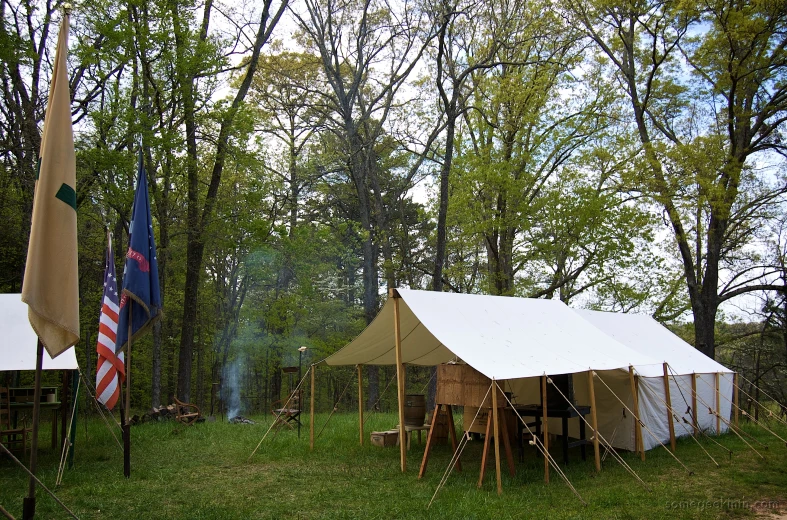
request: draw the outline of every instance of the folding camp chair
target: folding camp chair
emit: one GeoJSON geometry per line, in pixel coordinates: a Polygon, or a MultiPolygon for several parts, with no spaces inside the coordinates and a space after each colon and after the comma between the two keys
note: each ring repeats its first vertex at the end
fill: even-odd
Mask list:
{"type": "Polygon", "coordinates": [[[274,417],[274,427],[278,428],[284,425],[294,430],[294,425],[299,425],[301,412],[300,405],[300,399],[299,392],[295,392],[289,396],[287,400],[278,400],[273,402],[271,412],[274,417]]]}

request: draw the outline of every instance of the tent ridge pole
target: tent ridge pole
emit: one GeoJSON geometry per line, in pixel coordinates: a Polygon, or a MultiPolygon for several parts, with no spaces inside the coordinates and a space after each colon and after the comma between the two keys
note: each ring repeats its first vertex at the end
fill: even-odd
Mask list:
{"type": "Polygon", "coordinates": [[[594,372],[591,368],[588,372],[588,380],[590,400],[591,410],[591,424],[593,431],[593,443],[595,464],[595,468],[597,473],[601,471],[599,441],[599,437],[597,423],[597,415],[595,395],[594,384],[594,372]]]}
{"type": "Polygon", "coordinates": [[[395,344],[397,379],[397,387],[399,427],[400,463],[402,472],[406,472],[406,434],[404,418],[404,394],[405,378],[404,367],[402,359],[400,319],[400,312],[399,303],[400,297],[397,289],[389,289],[389,298],[393,298],[394,306],[394,328],[395,344]]]}
{"type": "Polygon", "coordinates": [[[542,408],[542,428],[544,452],[544,467],[545,473],[544,475],[545,483],[549,483],[549,444],[548,421],[547,398],[547,377],[546,372],[541,378],[542,408]]]}
{"type": "Polygon", "coordinates": [[[672,408],[670,387],[669,382],[668,363],[664,361],[663,365],[665,400],[666,399],[668,423],[670,438],[670,446],[673,453],[676,451],[676,443],[673,412],[672,408]]]}
{"type": "Polygon", "coordinates": [[[629,375],[631,388],[633,399],[633,403],[635,418],[635,442],[636,450],[639,451],[641,460],[645,460],[644,442],[642,433],[642,429],[640,415],[638,391],[637,378],[634,373],[634,369],[633,365],[629,365],[629,375]]]}
{"type": "Polygon", "coordinates": [[[498,402],[498,387],[497,382],[493,377],[492,382],[492,414],[494,442],[497,491],[498,495],[502,495],[501,465],[500,456],[500,430],[498,422],[499,417],[498,402]]]}
{"type": "Polygon", "coordinates": [[[364,432],[363,387],[363,367],[362,363],[357,365],[358,385],[358,399],[359,421],[359,437],[360,446],[363,446],[364,442],[364,432]]]}

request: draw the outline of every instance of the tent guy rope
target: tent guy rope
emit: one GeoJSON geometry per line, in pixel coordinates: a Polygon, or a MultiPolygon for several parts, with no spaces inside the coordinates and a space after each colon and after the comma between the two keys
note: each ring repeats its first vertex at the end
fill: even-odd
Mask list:
{"type": "Polygon", "coordinates": [[[37,484],[49,494],[60,506],[74,518],[78,520],[78,517],[49,489],[20,461],[11,453],[3,443],[0,443],[0,447],[4,453],[5,453],[18,465],[33,479],[37,482],[37,484]]]}
{"type": "MultiPolygon", "coordinates": [[[[684,417],[679,415],[661,396],[654,392],[654,394],[667,408],[673,415],[674,419],[679,423],[687,424],[690,426],[692,426],[684,417]]],[[[692,438],[695,442],[704,452],[711,460],[717,467],[720,467],[719,463],[712,456],[707,450],[699,441],[694,435],[687,435],[692,438]]],[[[725,449],[725,447],[718,443],[719,442],[713,441],[721,447],[725,449]]],[[[730,450],[726,450],[731,454],[732,453],[730,450]]]]}
{"type": "MultiPolygon", "coordinates": [[[[504,391],[503,393],[504,398],[527,430],[531,437],[531,445],[535,446],[538,451],[549,460],[550,466],[563,478],[567,485],[582,503],[587,506],[588,505],[571,483],[568,478],[551,455],[546,451],[542,440],[537,437],[530,428],[527,423],[518,412],[504,391]]],[[[496,381],[493,383],[502,391],[496,381]]]]}
{"type": "MultiPolygon", "coordinates": [[[[693,397],[699,400],[704,406],[708,408],[709,414],[720,418],[722,422],[723,422],[729,426],[731,424],[719,414],[696,392],[692,392],[693,397]]],[[[753,451],[762,459],[765,458],[747,441],[733,428],[729,429],[736,435],[753,451]]],[[[704,433],[700,427],[699,429],[700,432],[704,433]]],[[[727,450],[731,452],[732,454],[731,450],[727,450]]]]}
{"type": "MultiPolygon", "coordinates": [[[[247,460],[249,463],[253,457],[258,450],[262,443],[273,428],[277,423],[283,412],[279,412],[279,413],[255,448],[250,455],[247,460]]],[[[282,410],[286,409],[293,398],[298,392],[304,381],[306,379],[313,367],[310,367],[306,372],[303,377],[298,384],[287,400],[282,408],[282,410]]]]}
{"type": "MultiPolygon", "coordinates": [[[[641,479],[638,475],[622,458],[614,449],[611,445],[603,436],[600,432],[594,429],[563,393],[557,385],[555,385],[551,378],[547,378],[547,382],[553,386],[586,424],[593,431],[594,435],[598,435],[599,439],[609,446],[610,452],[617,461],[644,486],[647,491],[652,492],[651,488],[641,479]]],[[[601,382],[609,389],[609,388],[597,372],[595,372],[601,382]]]]}
{"type": "Polygon", "coordinates": [[[350,378],[347,384],[342,392],[339,397],[334,404],[331,412],[323,425],[320,430],[316,438],[319,439],[324,430],[337,410],[337,407],[339,403],[344,396],[353,380],[354,379],[350,378]]]}
{"type": "MultiPolygon", "coordinates": [[[[469,431],[475,423],[482,407],[478,407],[475,415],[469,426],[466,428],[465,435],[463,435],[462,440],[457,448],[454,452],[450,461],[444,472],[438,485],[427,507],[428,510],[431,506],[437,494],[447,481],[456,464],[470,439],[469,431]]],[[[481,402],[485,402],[492,386],[490,385],[481,402]]],[[[433,418],[434,421],[437,418],[433,418]]]]}

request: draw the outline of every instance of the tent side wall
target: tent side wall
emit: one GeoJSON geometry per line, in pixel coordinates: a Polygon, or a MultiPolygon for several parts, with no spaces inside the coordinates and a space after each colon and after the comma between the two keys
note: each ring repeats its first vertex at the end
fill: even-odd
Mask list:
{"type": "MultiPolygon", "coordinates": [[[[626,408],[633,411],[633,400],[628,372],[621,370],[598,371],[595,385],[598,428],[602,437],[616,448],[635,451],[635,421],[633,416],[626,408]]],[[[663,377],[639,377],[639,403],[641,419],[648,428],[643,428],[643,440],[646,451],[669,443],[669,428],[663,377]]],[[[679,418],[674,420],[675,436],[693,435],[692,419],[689,409],[692,405],[692,375],[670,376],[671,406],[679,418]]],[[[715,374],[697,374],[697,415],[699,427],[705,432],[716,434],[716,416],[708,411],[709,406],[716,412],[715,374]]],[[[540,404],[540,378],[526,378],[505,381],[505,389],[512,392],[517,404],[540,404]]],[[[721,415],[725,420],[730,420],[733,394],[733,373],[721,373],[720,377],[721,415]]],[[[577,405],[589,405],[588,372],[573,374],[574,399],[577,405]]],[[[569,423],[569,436],[579,439],[579,421],[573,418],[569,423]]],[[[549,422],[549,431],[556,434],[562,434],[561,420],[552,418],[549,422]]],[[[726,432],[729,427],[721,420],[720,434],[726,432]]],[[[586,436],[590,439],[591,429],[586,424],[586,436]]]]}
{"type": "MultiPolygon", "coordinates": [[[[717,433],[715,373],[696,374],[697,380],[696,388],[697,396],[697,420],[699,428],[710,434],[724,433],[729,429],[724,420],[729,420],[731,416],[733,393],[733,373],[720,373],[720,414],[723,419],[720,426],[720,432],[717,433]]],[[[665,398],[663,378],[642,377],[640,381],[640,411],[642,419],[649,429],[666,445],[669,441],[668,417],[665,408],[665,398]]],[[[692,419],[689,409],[692,405],[692,375],[670,376],[670,389],[672,408],[679,418],[674,420],[676,437],[693,434],[692,419]]],[[[656,448],[660,444],[646,431],[642,431],[646,449],[656,448]]]]}

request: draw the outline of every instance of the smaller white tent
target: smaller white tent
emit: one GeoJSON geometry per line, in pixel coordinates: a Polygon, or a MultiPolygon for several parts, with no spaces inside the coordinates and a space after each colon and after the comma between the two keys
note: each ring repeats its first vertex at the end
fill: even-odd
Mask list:
{"type": "MultiPolygon", "coordinates": [[[[21,301],[21,295],[17,293],[0,294],[0,346],[0,371],[36,370],[36,357],[37,337],[29,322],[28,315],[28,306],[21,301]]],[[[54,359],[49,356],[48,352],[44,349],[42,368],[46,370],[72,370],[79,369],[74,348],[69,348],[54,359]]]]}
{"type": "MultiPolygon", "coordinates": [[[[668,363],[671,407],[679,418],[674,420],[675,436],[694,434],[690,409],[693,405],[692,378],[696,374],[697,409],[696,414],[698,427],[705,431],[720,433],[727,431],[728,427],[724,421],[717,421],[716,413],[718,405],[721,417],[730,420],[733,395],[733,372],[702,353],[647,315],[582,310],[574,311],[611,337],[637,352],[646,354],[660,361],[659,366],[634,366],[639,375],[639,403],[641,419],[650,431],[664,443],[669,442],[668,416],[666,410],[666,395],[663,376],[663,362],[668,363]],[[719,394],[717,403],[716,374],[719,374],[719,394]],[[719,422],[719,432],[715,432],[719,422]]],[[[659,445],[658,441],[646,430],[642,435],[645,448],[650,449],[659,445]]],[[[629,440],[633,445],[633,437],[629,440]]]]}

